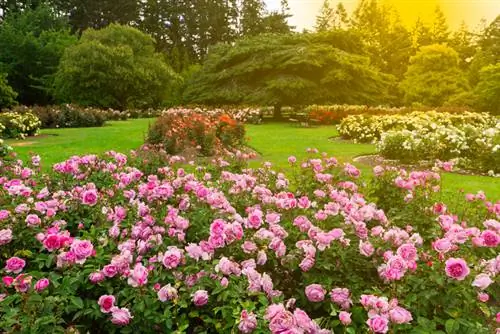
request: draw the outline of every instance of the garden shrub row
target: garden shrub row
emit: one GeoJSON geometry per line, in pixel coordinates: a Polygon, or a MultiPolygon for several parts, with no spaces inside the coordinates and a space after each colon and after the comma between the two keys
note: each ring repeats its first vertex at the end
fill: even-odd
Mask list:
{"type": "Polygon", "coordinates": [[[224,150],[242,146],[244,142],[245,130],[244,125],[226,114],[221,114],[216,110],[212,111],[208,110],[194,109],[170,109],[162,114],[149,129],[146,141],[148,144],[159,145],[169,154],[187,153],[190,150],[196,150],[197,154],[204,156],[211,156],[224,150]]]}
{"type": "Polygon", "coordinates": [[[500,172],[500,122],[498,118],[484,113],[469,113],[455,114],[431,112],[413,112],[406,115],[391,115],[379,116],[359,115],[346,117],[339,126],[339,132],[343,138],[350,139],[361,142],[377,142],[377,149],[385,158],[398,160],[404,163],[417,163],[421,161],[447,160],[455,159],[460,167],[494,175],[500,172]]]}
{"type": "Polygon", "coordinates": [[[467,111],[467,108],[463,107],[440,107],[436,108],[424,107],[396,107],[378,106],[356,105],[312,105],[305,108],[305,112],[310,119],[315,119],[321,124],[338,124],[346,117],[352,115],[388,115],[407,114],[416,111],[434,111],[452,113],[462,113],[467,111]]]}
{"type": "Polygon", "coordinates": [[[20,332],[141,333],[334,333],[438,333],[492,333],[499,318],[499,289],[496,280],[500,271],[499,245],[500,241],[500,202],[492,203],[480,192],[452,200],[448,206],[441,202],[440,173],[431,171],[412,172],[376,166],[370,188],[361,188],[360,171],[350,164],[340,165],[335,158],[316,154],[302,162],[290,157],[293,178],[287,178],[268,163],[257,169],[242,169],[227,159],[219,159],[210,165],[186,167],[182,158],[171,156],[156,161],[156,170],[148,172],[151,150],[134,152],[130,157],[111,151],[104,156],[76,156],[52,166],[48,175],[41,175],[38,155],[22,166],[17,160],[1,163],[0,212],[0,254],[2,283],[0,287],[0,330],[20,332]]]}
{"type": "Polygon", "coordinates": [[[40,130],[41,123],[37,116],[30,112],[26,112],[21,114],[13,112],[2,112],[0,115],[0,138],[13,138],[22,139],[28,136],[34,135],[40,130]]]}

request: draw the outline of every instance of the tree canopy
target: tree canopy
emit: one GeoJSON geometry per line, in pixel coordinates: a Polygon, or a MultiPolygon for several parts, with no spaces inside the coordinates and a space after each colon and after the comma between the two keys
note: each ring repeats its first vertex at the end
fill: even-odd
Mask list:
{"type": "Polygon", "coordinates": [[[232,45],[219,45],[212,50],[201,70],[188,85],[185,95],[186,102],[212,104],[237,104],[241,103],[279,106],[288,105],[292,106],[314,103],[380,103],[386,98],[390,77],[382,74],[370,65],[367,57],[353,52],[360,49],[354,34],[343,32],[334,32],[326,34],[278,35],[267,34],[241,40],[232,45]]]}
{"type": "Polygon", "coordinates": [[[17,96],[17,94],[8,83],[7,79],[7,75],[5,74],[0,73],[0,110],[3,108],[7,108],[15,104],[16,102],[15,100],[17,96]]]}
{"type": "Polygon", "coordinates": [[[410,64],[401,84],[404,94],[405,102],[410,104],[415,102],[431,106],[441,106],[450,99],[469,90],[469,86],[465,74],[459,69],[459,58],[457,52],[451,48],[444,45],[436,44],[422,47],[418,53],[410,59],[410,64]]]}
{"type": "Polygon", "coordinates": [[[166,96],[169,88],[177,76],[165,62],[160,54],[155,53],[153,39],[149,36],[134,28],[113,24],[101,30],[88,29],[84,32],[79,42],[66,50],[56,75],[55,86],[56,95],[62,102],[75,102],[85,106],[89,105],[94,106],[124,109],[128,107],[145,107],[159,105],[166,96]]]}

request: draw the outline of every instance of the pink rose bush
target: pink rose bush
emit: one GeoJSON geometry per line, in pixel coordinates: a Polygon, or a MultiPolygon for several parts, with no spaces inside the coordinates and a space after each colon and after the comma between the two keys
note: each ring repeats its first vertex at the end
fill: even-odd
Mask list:
{"type": "Polygon", "coordinates": [[[497,328],[495,315],[499,312],[497,279],[499,271],[500,203],[489,200],[484,193],[459,194],[460,198],[449,201],[442,197],[439,170],[414,172],[388,167],[375,167],[375,177],[367,184],[359,169],[310,148],[311,157],[301,162],[295,157],[288,158],[292,173],[277,172],[270,162],[252,170],[244,164],[250,155],[236,151],[212,160],[210,166],[199,166],[180,157],[164,154],[146,147],[126,155],[111,151],[101,157],[93,155],[76,156],[54,165],[48,174],[41,173],[39,157],[30,162],[5,161],[0,166],[0,260],[2,264],[0,290],[0,328],[20,331],[47,332],[77,328],[82,332],[134,331],[148,333],[166,332],[269,333],[400,333],[444,331],[452,325],[458,332],[489,333],[497,328]]]}

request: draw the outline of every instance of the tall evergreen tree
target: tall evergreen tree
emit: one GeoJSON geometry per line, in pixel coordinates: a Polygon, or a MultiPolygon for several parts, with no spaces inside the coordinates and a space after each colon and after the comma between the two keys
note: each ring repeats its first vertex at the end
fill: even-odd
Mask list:
{"type": "Polygon", "coordinates": [[[434,13],[434,21],[432,25],[432,31],[431,29],[432,39],[432,44],[443,44],[449,42],[449,38],[450,34],[449,27],[446,18],[444,14],[439,6],[436,6],[434,13]]]}
{"type": "Polygon", "coordinates": [[[335,14],[334,10],[331,6],[329,0],[324,0],[322,7],[321,7],[319,15],[316,18],[315,30],[318,32],[322,32],[327,31],[333,28],[333,24],[334,14],[335,14]]]}
{"type": "Polygon", "coordinates": [[[266,6],[263,0],[241,0],[240,5],[239,31],[242,36],[254,36],[264,32],[264,27],[263,23],[265,11],[266,6]]]}

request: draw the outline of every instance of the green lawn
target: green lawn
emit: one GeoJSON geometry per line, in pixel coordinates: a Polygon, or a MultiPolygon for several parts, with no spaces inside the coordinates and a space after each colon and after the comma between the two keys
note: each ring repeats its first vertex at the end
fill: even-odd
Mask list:
{"type": "MultiPolygon", "coordinates": [[[[109,122],[107,126],[99,128],[73,129],[48,129],[41,131],[44,136],[37,138],[29,138],[24,141],[7,141],[12,145],[22,158],[26,158],[31,151],[41,155],[46,167],[74,155],[93,153],[97,154],[112,150],[128,153],[131,149],[137,149],[143,142],[144,136],[148,126],[152,119],[140,119],[125,121],[109,122]]],[[[358,144],[328,139],[338,133],[334,126],[326,126],[311,128],[303,128],[281,123],[271,123],[263,125],[247,125],[247,134],[249,138],[249,145],[262,155],[259,160],[252,162],[252,166],[256,166],[263,161],[271,161],[277,168],[284,169],[288,167],[287,157],[294,154],[298,159],[306,156],[306,148],[317,148],[321,152],[325,152],[336,157],[342,162],[351,161],[353,157],[376,152],[374,145],[366,144],[358,144]]],[[[500,179],[496,178],[453,174],[445,174],[443,186],[450,192],[455,192],[461,189],[468,192],[475,192],[481,189],[493,200],[500,200],[500,179]]],[[[357,165],[365,174],[369,174],[370,166],[357,165]]]]}

